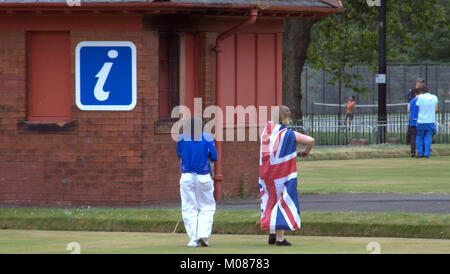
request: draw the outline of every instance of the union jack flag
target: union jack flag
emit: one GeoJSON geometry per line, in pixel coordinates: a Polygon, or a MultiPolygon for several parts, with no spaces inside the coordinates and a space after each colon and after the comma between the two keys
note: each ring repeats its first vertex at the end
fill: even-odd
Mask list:
{"type": "Polygon", "coordinates": [[[267,230],[271,229],[282,230],[299,230],[301,225],[299,205],[297,193],[297,189],[296,140],[294,132],[281,125],[275,125],[269,120],[261,136],[260,163],[260,173],[259,184],[261,196],[261,217],[260,224],[261,230],[267,230]]]}

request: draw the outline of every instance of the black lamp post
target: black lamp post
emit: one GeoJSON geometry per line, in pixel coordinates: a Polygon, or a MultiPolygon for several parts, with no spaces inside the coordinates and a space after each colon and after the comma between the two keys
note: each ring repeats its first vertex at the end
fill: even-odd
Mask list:
{"type": "Polygon", "coordinates": [[[381,143],[385,143],[386,137],[387,109],[386,108],[386,83],[387,79],[386,74],[387,70],[386,65],[386,0],[381,0],[379,10],[379,58],[378,83],[378,122],[379,126],[378,133],[378,141],[381,143]]]}

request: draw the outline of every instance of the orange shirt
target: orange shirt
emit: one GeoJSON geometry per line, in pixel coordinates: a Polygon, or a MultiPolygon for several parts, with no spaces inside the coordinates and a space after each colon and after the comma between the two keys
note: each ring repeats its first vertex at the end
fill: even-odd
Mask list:
{"type": "Polygon", "coordinates": [[[345,113],[349,114],[353,114],[354,110],[355,103],[353,100],[352,102],[349,102],[346,104],[347,108],[347,112],[345,113]]]}

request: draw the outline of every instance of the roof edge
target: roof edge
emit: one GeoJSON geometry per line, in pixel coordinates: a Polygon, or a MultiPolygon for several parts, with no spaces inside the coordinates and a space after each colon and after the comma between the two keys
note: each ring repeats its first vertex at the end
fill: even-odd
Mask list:
{"type": "Polygon", "coordinates": [[[0,10],[31,10],[35,9],[62,10],[71,10],[75,11],[92,10],[104,10],[131,9],[145,10],[158,9],[188,9],[210,8],[223,10],[246,9],[257,9],[271,11],[309,12],[325,14],[345,12],[345,9],[341,6],[337,6],[335,0],[321,0],[334,7],[309,7],[287,6],[281,6],[271,5],[263,8],[256,4],[231,4],[227,5],[223,4],[201,4],[185,3],[163,2],[136,2],[132,3],[118,2],[113,3],[109,2],[98,3],[87,2],[89,3],[83,3],[79,6],[70,6],[66,3],[60,2],[56,3],[46,2],[7,3],[3,2],[0,2],[0,10]],[[332,1],[335,5],[331,4],[332,1]]]}

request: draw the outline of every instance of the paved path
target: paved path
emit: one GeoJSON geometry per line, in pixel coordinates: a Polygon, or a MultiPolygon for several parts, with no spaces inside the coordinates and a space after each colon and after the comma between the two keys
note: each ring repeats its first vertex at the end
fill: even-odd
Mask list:
{"type": "MultiPolygon", "coordinates": [[[[450,195],[440,194],[300,194],[299,197],[301,211],[344,211],[348,212],[352,211],[357,212],[396,212],[419,213],[450,213],[450,195]]],[[[217,203],[217,209],[235,209],[258,210],[260,206],[259,199],[255,199],[219,201],[217,203]]]]}

